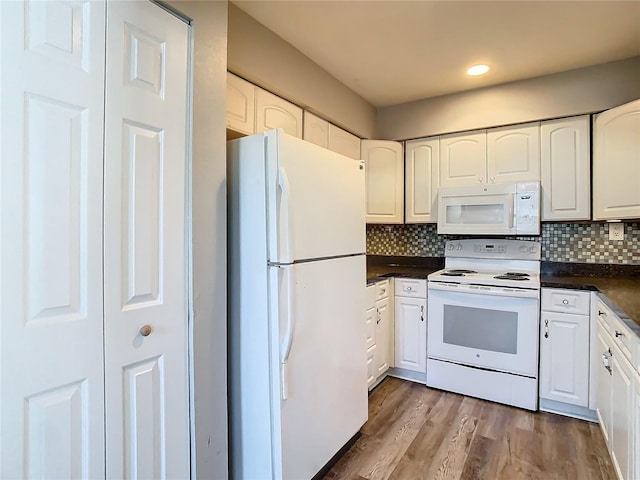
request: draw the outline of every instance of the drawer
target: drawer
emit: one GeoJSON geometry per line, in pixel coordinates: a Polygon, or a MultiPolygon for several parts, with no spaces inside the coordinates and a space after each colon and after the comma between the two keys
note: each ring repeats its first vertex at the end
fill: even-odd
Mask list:
{"type": "Polygon", "coordinates": [[[380,300],[388,297],[390,292],[390,279],[389,279],[375,283],[375,301],[380,300]]]}
{"type": "Polygon", "coordinates": [[[611,333],[613,319],[615,315],[613,313],[603,301],[599,299],[597,302],[597,315],[598,321],[608,333],[612,334],[611,333]]]}
{"type": "Polygon", "coordinates": [[[427,283],[425,279],[397,278],[395,278],[395,296],[422,298],[427,298],[427,283]]]}
{"type": "Polygon", "coordinates": [[[632,364],[634,363],[633,352],[636,347],[636,337],[632,331],[615,315],[612,320],[611,329],[610,333],[613,338],[614,343],[616,344],[623,354],[632,364]]]}
{"type": "Polygon", "coordinates": [[[564,289],[543,288],[541,298],[541,309],[545,311],[586,315],[590,315],[590,292],[564,289]]]}
{"type": "Polygon", "coordinates": [[[371,284],[366,287],[366,308],[367,310],[375,307],[376,295],[376,284],[371,284]]]}

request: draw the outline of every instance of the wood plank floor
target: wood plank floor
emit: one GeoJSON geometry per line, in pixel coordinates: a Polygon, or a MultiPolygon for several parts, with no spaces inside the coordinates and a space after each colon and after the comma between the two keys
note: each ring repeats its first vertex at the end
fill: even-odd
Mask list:
{"type": "Polygon", "coordinates": [[[326,480],[347,479],[351,480],[412,479],[462,480],[481,479],[491,480],[548,479],[566,480],[617,479],[598,425],[557,415],[540,412],[532,412],[460,395],[427,388],[423,385],[388,377],[369,396],[369,419],[361,430],[361,436],[325,476],[326,480]]]}

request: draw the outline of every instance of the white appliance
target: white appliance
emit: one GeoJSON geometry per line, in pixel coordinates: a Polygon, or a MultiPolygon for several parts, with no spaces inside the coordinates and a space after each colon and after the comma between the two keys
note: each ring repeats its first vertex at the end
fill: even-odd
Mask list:
{"type": "Polygon", "coordinates": [[[437,230],[438,234],[510,235],[538,235],[540,231],[540,182],[524,182],[520,183],[492,184],[457,187],[443,187],[438,190],[438,219],[437,230]]]}
{"type": "Polygon", "coordinates": [[[365,239],[365,193],[364,164],[275,130],[228,142],[227,185],[228,191],[229,385],[231,477],[241,479],[310,479],[360,430],[368,415],[365,339],[366,281],[365,239]]]}
{"type": "Polygon", "coordinates": [[[537,411],[538,388],[539,314],[540,292],[540,243],[530,241],[473,239],[448,241],[445,248],[445,268],[428,276],[427,386],[434,387],[537,411]]]}

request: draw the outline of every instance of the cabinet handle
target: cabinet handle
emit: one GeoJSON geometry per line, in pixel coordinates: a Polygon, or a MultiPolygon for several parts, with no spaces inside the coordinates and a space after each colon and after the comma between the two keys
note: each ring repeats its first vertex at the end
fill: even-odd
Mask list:
{"type": "Polygon", "coordinates": [[[490,179],[490,183],[495,183],[495,177],[491,177],[490,179]]]}
{"type": "Polygon", "coordinates": [[[421,321],[425,322],[424,321],[424,306],[422,305],[420,306],[421,316],[421,321]]]}
{"type": "Polygon", "coordinates": [[[484,179],[482,178],[484,177],[478,177],[479,184],[480,183],[482,183],[484,179]]]}
{"type": "Polygon", "coordinates": [[[603,365],[610,375],[612,375],[612,369],[610,365],[610,359],[611,359],[613,355],[610,349],[606,350],[608,351],[603,352],[602,357],[602,361],[603,365]]]}
{"type": "Polygon", "coordinates": [[[544,336],[545,338],[549,338],[548,320],[546,318],[545,321],[545,331],[544,336]]]}
{"type": "Polygon", "coordinates": [[[598,315],[601,316],[605,315],[605,312],[602,311],[598,311],[598,315]]]}
{"type": "Polygon", "coordinates": [[[379,324],[381,320],[381,318],[380,313],[378,308],[376,308],[377,317],[376,324],[379,324]]]}
{"type": "Polygon", "coordinates": [[[412,288],[411,286],[407,286],[406,289],[409,293],[412,289],[412,288]]]}
{"type": "Polygon", "coordinates": [[[146,337],[150,335],[152,331],[152,327],[149,325],[145,325],[140,328],[139,332],[141,336],[146,337]]]}
{"type": "Polygon", "coordinates": [[[620,330],[615,330],[615,336],[616,338],[620,337],[624,337],[625,336],[624,333],[619,331],[620,330]]]}
{"type": "Polygon", "coordinates": [[[568,303],[569,303],[567,299],[563,299],[562,302],[564,305],[568,305],[568,303]]]}

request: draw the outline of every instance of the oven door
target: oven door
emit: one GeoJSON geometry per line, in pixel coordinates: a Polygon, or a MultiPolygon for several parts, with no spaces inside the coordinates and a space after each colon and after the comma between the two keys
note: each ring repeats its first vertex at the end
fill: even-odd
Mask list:
{"type": "Polygon", "coordinates": [[[428,328],[427,347],[428,357],[477,367],[523,375],[536,378],[538,369],[538,355],[539,291],[496,287],[429,282],[428,299],[428,328]]]}

